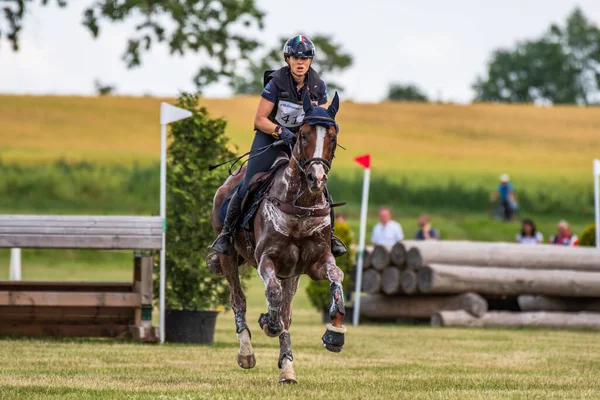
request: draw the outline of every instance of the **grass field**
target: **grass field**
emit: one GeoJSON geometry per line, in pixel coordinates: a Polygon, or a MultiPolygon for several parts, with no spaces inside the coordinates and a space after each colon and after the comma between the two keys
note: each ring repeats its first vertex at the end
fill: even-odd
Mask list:
{"type": "MultiPolygon", "coordinates": [[[[427,184],[452,179],[471,183],[490,182],[492,189],[500,173],[511,173],[515,182],[523,186],[557,184],[564,190],[590,184],[591,162],[600,146],[600,115],[595,108],[560,107],[546,108],[524,105],[472,105],[400,104],[395,103],[363,104],[343,102],[338,117],[341,128],[340,143],[349,150],[338,152],[335,165],[336,170],[358,170],[351,160],[357,155],[368,152],[373,155],[373,174],[386,174],[392,177],[408,176],[427,184]]],[[[134,160],[144,163],[158,160],[159,151],[158,104],[166,99],[117,97],[46,97],[1,95],[0,100],[0,119],[2,123],[0,158],[6,162],[39,162],[60,159],[131,164],[134,160]]],[[[224,117],[228,120],[227,134],[240,150],[248,149],[252,139],[252,124],[257,102],[257,97],[241,97],[232,99],[202,99],[201,103],[214,117],[224,117]]]]}
{"type": "MultiPolygon", "coordinates": [[[[294,321],[291,331],[298,386],[282,386],[277,383],[278,342],[259,333],[256,322],[265,305],[262,283],[253,278],[248,294],[249,309],[248,314],[257,360],[256,369],[245,371],[236,366],[237,343],[231,311],[219,316],[214,346],[174,345],[141,345],[125,341],[101,340],[43,340],[0,338],[0,399],[214,399],[254,398],[258,399],[319,398],[364,399],[502,399],[598,398],[600,375],[600,339],[596,333],[583,331],[450,329],[437,329],[424,326],[370,325],[349,328],[343,353],[328,353],[319,342],[324,329],[319,314],[310,308],[304,289],[307,281],[305,277],[294,303],[294,321]]],[[[73,272],[81,279],[86,275],[99,279],[130,279],[130,263],[116,264],[117,259],[128,260],[126,255],[104,256],[105,266],[59,262],[49,268],[46,258],[34,258],[24,265],[24,275],[44,279],[73,279],[73,272]]]]}

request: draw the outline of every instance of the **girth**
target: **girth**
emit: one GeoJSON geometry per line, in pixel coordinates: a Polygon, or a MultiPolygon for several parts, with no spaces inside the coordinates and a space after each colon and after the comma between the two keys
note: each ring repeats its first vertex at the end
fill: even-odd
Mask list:
{"type": "Polygon", "coordinates": [[[284,202],[280,200],[273,196],[268,196],[267,200],[271,202],[280,210],[284,213],[290,215],[301,217],[324,217],[329,215],[332,208],[345,205],[345,202],[330,204],[332,203],[327,203],[326,207],[305,207],[299,206],[289,203],[284,202]]]}

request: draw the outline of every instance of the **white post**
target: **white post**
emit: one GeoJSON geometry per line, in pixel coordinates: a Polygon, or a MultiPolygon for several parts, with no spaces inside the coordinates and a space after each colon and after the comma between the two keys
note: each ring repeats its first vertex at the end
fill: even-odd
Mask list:
{"type": "Polygon", "coordinates": [[[165,283],[166,279],[165,260],[166,234],[166,137],[167,135],[166,124],[161,124],[161,149],[160,172],[160,216],[162,219],[162,244],[160,254],[160,285],[159,289],[160,311],[160,342],[164,344],[165,338],[165,283]]]}
{"type": "Polygon", "coordinates": [[[162,247],[160,253],[160,285],[159,289],[160,327],[160,342],[164,344],[165,338],[165,292],[166,276],[165,263],[166,241],[166,170],[167,148],[167,124],[191,117],[192,113],[190,111],[179,108],[163,102],[160,109],[161,141],[160,179],[160,216],[162,219],[162,247]]]}
{"type": "Polygon", "coordinates": [[[594,167],[594,180],[595,202],[595,226],[596,232],[595,237],[596,235],[596,248],[600,249],[600,181],[599,183],[600,175],[600,159],[595,159],[593,163],[594,167]]]}
{"type": "Polygon", "coordinates": [[[362,200],[361,209],[359,243],[359,254],[357,263],[356,278],[356,288],[353,315],[353,325],[356,326],[358,325],[360,309],[360,297],[362,281],[362,277],[364,253],[366,236],[367,213],[370,175],[370,168],[365,168],[364,175],[362,200]]]}
{"type": "Polygon", "coordinates": [[[21,248],[11,248],[10,268],[9,279],[12,281],[19,281],[22,279],[21,272],[21,248]]]}

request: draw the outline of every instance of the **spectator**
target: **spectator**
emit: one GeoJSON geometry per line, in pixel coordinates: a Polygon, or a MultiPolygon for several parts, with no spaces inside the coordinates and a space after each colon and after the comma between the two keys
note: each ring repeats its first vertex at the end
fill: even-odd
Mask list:
{"type": "Polygon", "coordinates": [[[338,224],[342,223],[340,224],[346,223],[345,215],[342,213],[336,213],[335,219],[335,223],[338,224]]]}
{"type": "Polygon", "coordinates": [[[537,230],[534,222],[530,219],[524,219],[522,222],[522,228],[521,232],[516,235],[516,240],[521,244],[538,244],[543,243],[543,237],[542,233],[537,230]]]}
{"type": "Polygon", "coordinates": [[[430,218],[425,215],[420,215],[418,222],[420,229],[416,232],[415,236],[415,240],[439,240],[439,234],[437,230],[430,225],[430,218]]]}
{"type": "Polygon", "coordinates": [[[503,218],[507,221],[512,219],[513,215],[513,210],[516,209],[516,198],[514,194],[514,188],[507,173],[500,176],[500,183],[497,189],[500,197],[500,200],[503,211],[503,218]]]}
{"type": "Polygon", "coordinates": [[[578,246],[579,242],[577,235],[571,233],[569,229],[569,224],[564,220],[560,220],[557,226],[557,234],[551,237],[551,242],[552,244],[568,246],[578,246]]]}
{"type": "Polygon", "coordinates": [[[401,225],[397,222],[391,220],[391,213],[388,207],[381,207],[379,211],[379,223],[375,225],[372,234],[371,240],[373,244],[392,246],[397,242],[404,239],[403,231],[401,225]]]}

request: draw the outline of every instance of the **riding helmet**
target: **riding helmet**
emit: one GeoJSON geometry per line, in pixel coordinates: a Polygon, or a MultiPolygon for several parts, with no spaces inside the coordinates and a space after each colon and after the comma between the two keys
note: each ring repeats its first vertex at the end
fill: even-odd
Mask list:
{"type": "Polygon", "coordinates": [[[283,53],[285,57],[289,56],[301,58],[313,58],[315,55],[315,47],[311,40],[306,37],[307,36],[299,35],[291,38],[286,42],[283,48],[283,53]]]}

